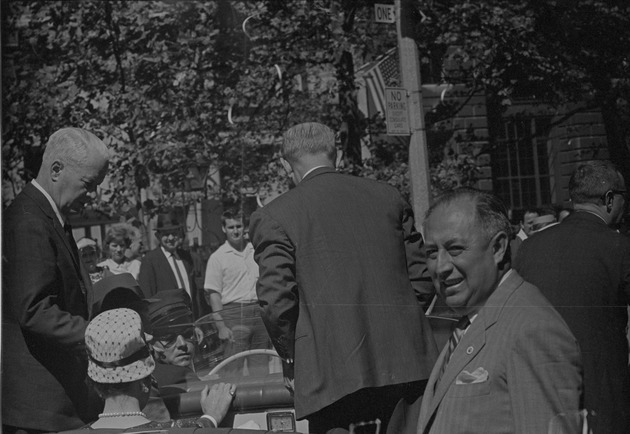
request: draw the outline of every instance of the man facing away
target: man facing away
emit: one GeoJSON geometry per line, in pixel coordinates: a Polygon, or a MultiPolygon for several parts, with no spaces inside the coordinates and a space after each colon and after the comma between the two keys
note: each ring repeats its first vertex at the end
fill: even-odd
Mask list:
{"type": "Polygon", "coordinates": [[[400,404],[393,419],[398,421],[390,432],[437,433],[522,433],[537,434],[550,432],[577,433],[582,381],[579,349],[575,339],[562,319],[537,288],[527,282],[509,267],[509,241],[511,229],[506,210],[498,198],[488,193],[470,189],[459,189],[443,195],[430,207],[424,225],[427,263],[431,277],[440,296],[461,318],[433,369],[420,406],[418,402],[408,408],[400,404]],[[548,431],[548,427],[558,427],[560,431],[548,431]]]}
{"type": "Polygon", "coordinates": [[[3,232],[2,401],[3,433],[57,431],[81,427],[92,415],[86,414],[87,389],[84,383],[87,365],[83,351],[84,334],[92,302],[91,282],[87,270],[82,266],[77,247],[67,221],[69,214],[81,209],[106,175],[109,157],[106,145],[92,133],[78,128],[65,128],[57,131],[48,140],[37,178],[27,185],[5,212],[3,232]]]}
{"type": "Polygon", "coordinates": [[[628,344],[626,336],[628,302],[630,298],[630,239],[610,228],[620,222],[628,197],[621,174],[611,162],[596,161],[580,165],[570,177],[569,192],[575,211],[561,223],[536,234],[524,242],[514,267],[529,281],[538,286],[563,317],[578,340],[584,363],[585,409],[594,412],[594,433],[613,434],[630,432],[630,371],[628,365],[628,344]]]}
{"type": "Polygon", "coordinates": [[[294,388],[295,409],[298,419],[308,418],[310,432],[322,433],[337,429],[347,430],[350,424],[380,418],[384,428],[397,401],[406,394],[417,396],[421,394],[436,356],[435,344],[421,305],[417,301],[414,289],[427,301],[435,294],[425,277],[426,268],[421,254],[422,236],[415,230],[412,210],[393,187],[372,180],[340,174],[335,171],[336,152],[334,132],[320,123],[305,123],[290,128],[284,135],[282,165],[292,173],[297,186],[253,213],[251,218],[250,233],[260,271],[257,291],[264,321],[273,343],[283,361],[285,381],[294,388]]]}
{"type": "MultiPolygon", "coordinates": [[[[221,216],[222,228],[227,240],[209,257],[206,269],[204,287],[206,296],[213,311],[220,339],[227,342],[226,356],[253,349],[266,349],[271,347],[268,335],[261,318],[256,291],[256,284],[259,273],[258,266],[254,260],[254,250],[252,244],[244,236],[242,213],[227,209],[221,216]]],[[[264,356],[253,356],[248,358],[248,372],[263,374],[268,372],[268,358],[264,356]]]]}

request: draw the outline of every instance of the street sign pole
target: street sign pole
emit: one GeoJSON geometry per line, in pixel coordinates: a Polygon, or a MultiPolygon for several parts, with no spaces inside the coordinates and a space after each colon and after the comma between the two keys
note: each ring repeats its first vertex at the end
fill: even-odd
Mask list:
{"type": "Polygon", "coordinates": [[[409,19],[410,12],[403,16],[401,3],[409,0],[395,0],[395,4],[399,54],[402,80],[403,86],[409,94],[409,114],[411,131],[409,149],[409,163],[411,190],[411,200],[415,216],[416,226],[419,230],[430,203],[430,177],[425,127],[422,100],[420,66],[417,46],[411,35],[409,22],[404,26],[403,20],[409,19]]]}

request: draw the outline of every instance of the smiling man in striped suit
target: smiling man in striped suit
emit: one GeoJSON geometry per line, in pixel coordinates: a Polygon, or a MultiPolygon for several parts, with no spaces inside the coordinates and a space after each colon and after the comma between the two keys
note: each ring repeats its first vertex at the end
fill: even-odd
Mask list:
{"type": "Polygon", "coordinates": [[[441,353],[432,371],[422,400],[409,407],[399,404],[389,432],[432,433],[547,433],[550,426],[559,426],[561,433],[577,432],[582,389],[582,370],[579,349],[575,338],[561,317],[538,290],[509,268],[509,253],[510,225],[504,205],[494,195],[471,189],[459,189],[441,196],[429,209],[424,228],[428,269],[437,291],[449,307],[461,316],[453,335],[441,353]]]}

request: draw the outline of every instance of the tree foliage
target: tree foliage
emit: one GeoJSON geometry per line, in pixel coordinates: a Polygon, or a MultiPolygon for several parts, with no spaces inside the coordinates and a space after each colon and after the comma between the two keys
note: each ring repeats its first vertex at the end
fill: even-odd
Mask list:
{"type": "Polygon", "coordinates": [[[620,165],[626,178],[630,179],[630,35],[630,3],[623,0],[531,0],[516,2],[505,0],[465,1],[448,1],[418,0],[411,2],[429,18],[416,26],[416,36],[421,52],[427,53],[423,61],[430,63],[432,59],[440,59],[446,67],[441,70],[441,78],[446,81],[466,83],[470,88],[484,91],[489,98],[489,104],[499,110],[508,106],[518,97],[559,108],[572,105],[569,114],[596,109],[601,110],[606,128],[610,158],[620,165]]]}
{"type": "MultiPolygon", "coordinates": [[[[191,184],[210,185],[224,200],[237,201],[244,192],[264,191],[266,195],[287,188],[277,162],[277,147],[282,131],[299,121],[321,121],[340,131],[339,146],[343,154],[343,171],[385,180],[407,191],[406,147],[372,143],[373,158],[361,162],[357,150],[362,137],[383,127],[381,117],[366,119],[357,108],[354,69],[396,46],[395,27],[373,23],[373,0],[107,1],[75,1],[2,2],[3,23],[3,180],[4,192],[16,192],[35,174],[45,139],[60,126],[77,125],[103,136],[115,152],[111,173],[111,188],[100,200],[106,211],[137,209],[151,213],[166,207],[204,196],[204,189],[190,189],[191,184]],[[221,176],[208,179],[203,175],[209,166],[221,176]],[[149,201],[140,192],[146,186],[150,189],[149,201]],[[203,180],[195,179],[200,170],[203,180]]],[[[629,144],[630,10],[623,0],[529,0],[522,2],[503,0],[404,0],[408,12],[417,13],[415,36],[421,55],[425,82],[467,83],[472,92],[482,90],[497,107],[509,105],[515,97],[525,96],[556,106],[577,102],[580,108],[601,107],[606,123],[611,156],[630,170],[629,144]]],[[[434,187],[474,181],[470,158],[450,151],[454,140],[468,141],[439,130],[439,120],[454,114],[446,105],[427,115],[434,187]]]]}

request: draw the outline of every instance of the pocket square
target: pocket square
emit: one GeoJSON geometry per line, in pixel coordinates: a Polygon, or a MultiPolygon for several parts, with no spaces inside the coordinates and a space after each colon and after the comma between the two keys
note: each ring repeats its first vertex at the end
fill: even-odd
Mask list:
{"type": "Polygon", "coordinates": [[[480,367],[471,373],[465,370],[458,375],[456,379],[456,385],[461,385],[481,383],[487,381],[489,376],[488,371],[481,367],[480,367]]]}

